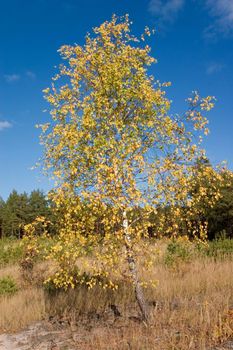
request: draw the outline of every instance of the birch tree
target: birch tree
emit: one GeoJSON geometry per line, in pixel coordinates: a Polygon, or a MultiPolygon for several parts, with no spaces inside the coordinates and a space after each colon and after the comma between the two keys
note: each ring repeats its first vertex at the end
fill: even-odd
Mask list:
{"type": "MultiPolygon", "coordinates": [[[[160,84],[150,73],[150,68],[156,61],[151,54],[151,49],[146,43],[146,38],[152,34],[147,27],[140,40],[131,34],[131,24],[127,16],[120,18],[114,17],[93,30],[93,35],[87,34],[84,45],[64,46],[59,50],[63,61],[59,68],[58,74],[54,77],[51,87],[44,90],[46,98],[50,105],[51,122],[43,125],[41,140],[44,147],[44,159],[45,169],[55,178],[56,186],[51,196],[60,214],[61,222],[59,238],[50,251],[49,258],[58,262],[59,270],[50,278],[57,287],[73,287],[78,283],[86,283],[90,288],[97,283],[106,288],[117,288],[116,280],[121,267],[120,259],[127,261],[129,274],[144,321],[149,317],[138,270],[137,248],[141,238],[147,235],[148,216],[159,206],[169,205],[178,216],[178,205],[184,205],[188,199],[188,183],[192,175],[194,161],[205,153],[200,148],[201,134],[208,134],[207,119],[203,114],[214,106],[212,97],[201,98],[195,91],[188,101],[187,111],[181,115],[170,113],[170,100],[166,97],[165,90],[169,84],[160,84]],[[84,259],[81,268],[77,263],[87,252],[86,246],[91,249],[93,258],[88,266],[84,259]],[[102,235],[96,234],[97,221],[102,225],[102,235]],[[135,218],[135,212],[141,213],[135,218]]],[[[157,231],[163,231],[162,219],[157,231]]],[[[170,229],[176,230],[175,224],[170,229]]]]}

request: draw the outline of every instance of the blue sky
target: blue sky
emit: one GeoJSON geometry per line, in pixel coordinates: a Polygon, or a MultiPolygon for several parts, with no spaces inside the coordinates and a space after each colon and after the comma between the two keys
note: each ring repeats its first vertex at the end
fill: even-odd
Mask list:
{"type": "Polygon", "coordinates": [[[89,0],[85,1],[77,0],[10,0],[1,2],[0,15],[0,182],[0,194],[5,200],[13,188],[20,192],[41,188],[46,191],[53,185],[37,171],[30,170],[42,154],[42,149],[39,143],[39,132],[34,126],[49,120],[49,115],[42,111],[48,107],[43,98],[42,90],[50,85],[51,78],[57,70],[53,67],[61,62],[57,51],[62,44],[83,43],[86,32],[110,18],[113,13],[120,15],[129,14],[133,24],[134,34],[140,34],[146,25],[156,28],[156,35],[151,39],[152,53],[158,60],[158,64],[153,67],[153,75],[161,81],[171,81],[173,86],[168,89],[168,95],[173,101],[173,110],[181,114],[185,109],[185,100],[193,90],[198,90],[201,95],[214,95],[217,99],[216,107],[209,116],[211,133],[205,141],[205,146],[208,156],[214,165],[226,159],[229,167],[233,169],[233,16],[233,0],[89,0]]]}

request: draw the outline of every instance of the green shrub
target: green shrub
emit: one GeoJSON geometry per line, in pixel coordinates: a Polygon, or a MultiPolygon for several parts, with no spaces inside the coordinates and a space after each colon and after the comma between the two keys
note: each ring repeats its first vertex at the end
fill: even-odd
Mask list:
{"type": "Polygon", "coordinates": [[[228,258],[233,257],[233,239],[232,239],[222,238],[224,239],[220,239],[209,242],[209,244],[208,248],[206,252],[207,256],[217,258],[228,258]]]}
{"type": "Polygon", "coordinates": [[[0,240],[0,267],[6,266],[6,265],[10,264],[14,264],[18,262],[22,257],[23,253],[23,249],[21,245],[19,240],[15,239],[4,239],[0,240]]]}
{"type": "Polygon", "coordinates": [[[8,276],[0,278],[0,295],[10,295],[16,293],[18,289],[16,282],[14,281],[12,277],[8,276]]]}
{"type": "MultiPolygon", "coordinates": [[[[5,239],[0,239],[0,268],[5,266],[7,265],[19,263],[23,258],[24,257],[25,249],[23,242],[23,240],[19,240],[14,238],[3,238],[5,239]]],[[[41,247],[41,251],[38,255],[36,261],[40,261],[43,260],[44,254],[45,251],[50,249],[51,246],[54,240],[42,237],[38,237],[38,243],[41,247]]]]}
{"type": "Polygon", "coordinates": [[[164,258],[164,262],[168,267],[172,267],[174,268],[179,267],[180,264],[189,262],[191,260],[193,253],[192,244],[190,241],[186,240],[178,239],[180,240],[172,240],[172,241],[168,243],[165,254],[164,258]]]}

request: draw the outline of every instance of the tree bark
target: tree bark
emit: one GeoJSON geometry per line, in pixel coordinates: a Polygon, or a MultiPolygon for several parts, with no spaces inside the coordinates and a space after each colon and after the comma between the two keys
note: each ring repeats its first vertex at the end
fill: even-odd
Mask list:
{"type": "Polygon", "coordinates": [[[129,268],[130,273],[133,281],[136,300],[140,309],[143,321],[147,321],[149,320],[148,309],[145,299],[143,291],[139,281],[137,267],[136,262],[133,251],[131,245],[131,240],[129,232],[129,225],[126,211],[124,211],[123,214],[123,224],[124,232],[125,244],[127,256],[127,260],[129,268]]]}

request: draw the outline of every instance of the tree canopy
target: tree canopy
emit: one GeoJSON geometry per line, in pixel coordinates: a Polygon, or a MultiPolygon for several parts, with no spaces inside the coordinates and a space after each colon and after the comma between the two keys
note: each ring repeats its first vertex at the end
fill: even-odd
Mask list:
{"type": "MultiPolygon", "coordinates": [[[[52,122],[42,126],[42,142],[45,148],[45,167],[52,172],[57,182],[57,203],[72,196],[81,202],[96,207],[100,206],[102,211],[110,208],[122,212],[126,207],[128,212],[134,207],[154,208],[158,205],[174,205],[187,199],[187,182],[193,170],[193,164],[204,153],[199,144],[201,133],[208,134],[207,120],[203,113],[213,107],[212,97],[201,98],[196,92],[188,99],[189,109],[182,115],[173,115],[169,112],[171,102],[166,98],[164,89],[167,84],[160,84],[149,73],[149,67],[156,61],[150,54],[150,47],[146,45],[139,45],[139,40],[130,34],[130,23],[127,16],[119,20],[114,15],[110,22],[105,22],[99,27],[94,29],[94,38],[87,34],[85,46],[64,46],[59,50],[65,63],[60,66],[60,71],[55,77],[51,88],[45,89],[46,97],[51,105],[52,122]],[[195,140],[200,137],[197,145],[195,140]]],[[[151,35],[147,27],[144,35],[151,35]]]]}

